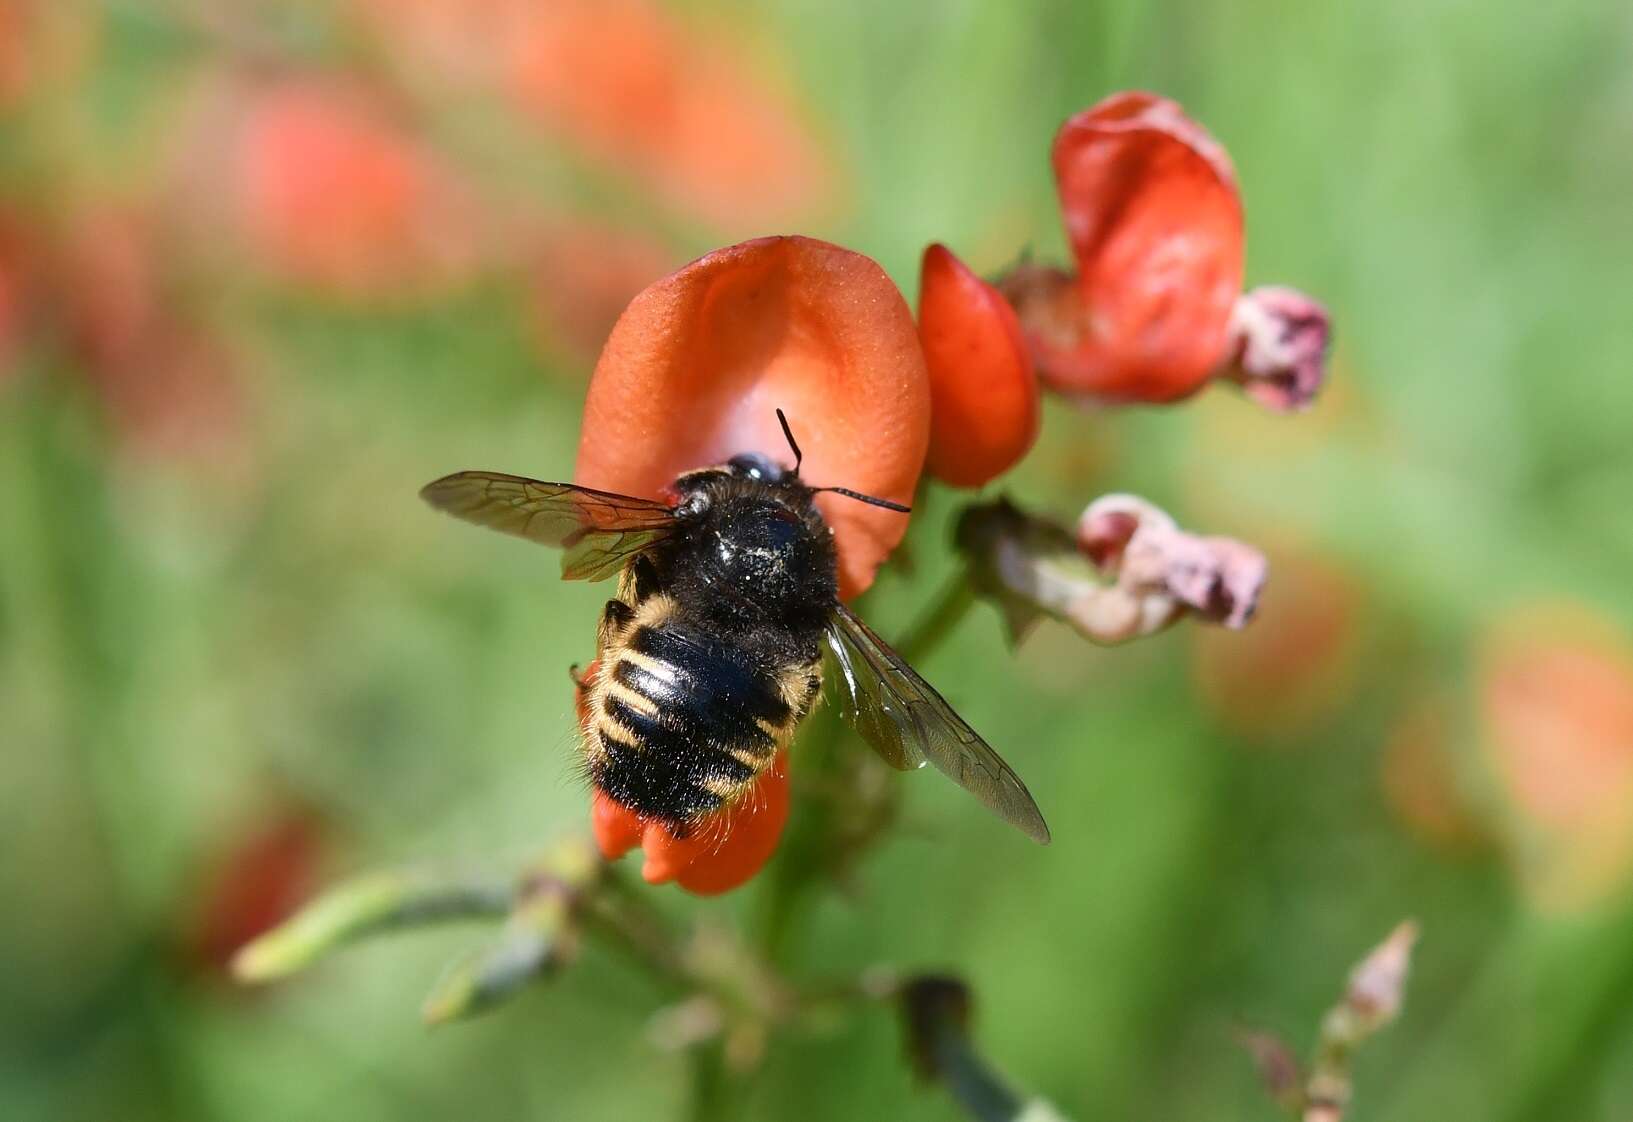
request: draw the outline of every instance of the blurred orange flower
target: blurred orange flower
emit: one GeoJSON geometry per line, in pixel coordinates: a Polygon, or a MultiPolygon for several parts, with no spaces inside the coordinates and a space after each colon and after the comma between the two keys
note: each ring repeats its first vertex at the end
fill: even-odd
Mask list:
{"type": "Polygon", "coordinates": [[[924,253],[921,273],[919,325],[933,403],[927,470],[949,485],[978,488],[1015,466],[1036,441],[1041,420],[1039,387],[1015,312],[992,285],[986,283],[941,244],[931,244],[924,253]]]}
{"type": "Polygon", "coordinates": [[[1305,296],[1295,308],[1281,289],[1242,294],[1244,225],[1235,172],[1223,148],[1173,101],[1135,90],[1114,95],[1066,120],[1053,143],[1053,166],[1076,271],[1023,263],[999,283],[1017,310],[1043,379],[1061,393],[1110,402],[1169,402],[1192,394],[1218,372],[1250,384],[1260,402],[1282,410],[1306,405],[1320,384],[1327,342],[1326,313],[1305,296]],[[1241,371],[1230,366],[1233,357],[1245,360],[1241,371]]]}
{"type": "Polygon", "coordinates": [[[219,452],[240,430],[240,390],[227,349],[200,323],[183,314],[167,285],[160,248],[165,238],[148,207],[114,200],[76,208],[64,223],[57,242],[44,238],[38,248],[47,296],[119,433],[139,452],[166,455],[219,452]]]}
{"type": "Polygon", "coordinates": [[[13,235],[6,220],[0,217],[0,381],[4,379],[14,368],[23,330],[26,298],[22,256],[17,238],[13,235]]]}
{"type": "Polygon", "coordinates": [[[249,828],[225,840],[199,890],[197,907],[187,931],[185,950],[193,966],[224,976],[235,952],[294,913],[315,891],[325,845],[325,831],[317,817],[306,809],[294,806],[274,807],[249,828]]]}
{"type": "Polygon", "coordinates": [[[713,26],[649,0],[353,0],[365,21],[408,60],[411,80],[430,76],[444,85],[495,89],[549,134],[651,191],[667,204],[731,233],[794,225],[832,210],[840,192],[833,160],[787,91],[774,55],[734,27],[713,26]]]}
{"type": "Polygon", "coordinates": [[[232,218],[262,265],[289,278],[345,297],[413,293],[446,281],[469,263],[476,238],[450,170],[380,104],[357,90],[314,77],[280,82],[252,93],[234,127],[229,159],[232,218]]]}
{"type": "Polygon", "coordinates": [[[19,99],[26,90],[30,75],[30,46],[28,39],[30,13],[22,0],[0,0],[0,108],[8,106],[19,99]]]}
{"type": "Polygon", "coordinates": [[[1524,888],[1534,901],[1546,907],[1571,908],[1590,906],[1626,885],[1633,874],[1633,646],[1625,635],[1585,609],[1536,608],[1510,613],[1484,640],[1479,699],[1485,751],[1514,816],[1513,853],[1524,888]]]}
{"type": "MultiPolygon", "coordinates": [[[[815,485],[841,485],[898,503],[910,503],[926,456],[930,427],[930,393],[917,332],[903,296],[876,262],[835,245],[806,237],[771,237],[741,243],[708,254],[647,288],[630,303],[606,342],[588,390],[575,481],[582,485],[633,495],[661,497],[680,473],[753,450],[786,461],[789,455],[774,409],[785,410],[805,455],[801,475],[815,485]]],[[[851,599],[869,587],[877,568],[905,534],[907,519],[898,513],[829,494],[816,499],[836,538],[841,596],[851,599]]]]}
{"type": "Polygon", "coordinates": [[[719,29],[708,32],[687,24],[649,0],[562,0],[537,6],[509,49],[509,85],[519,104],[549,129],[650,187],[672,203],[724,229],[751,230],[791,223],[830,206],[837,187],[830,159],[778,85],[751,61],[750,52],[719,29]]]}
{"type": "Polygon", "coordinates": [[[594,356],[623,309],[638,292],[676,267],[678,255],[659,239],[590,219],[576,219],[552,224],[538,236],[531,255],[533,301],[541,333],[551,342],[559,341],[577,354],[594,356]]]}
{"type": "Polygon", "coordinates": [[[1409,830],[1430,845],[1452,853],[1467,853],[1484,847],[1490,840],[1490,831],[1476,809],[1453,757],[1455,729],[1450,699],[1437,696],[1422,699],[1406,710],[1392,727],[1385,745],[1382,766],[1382,785],[1390,807],[1409,830]]]}

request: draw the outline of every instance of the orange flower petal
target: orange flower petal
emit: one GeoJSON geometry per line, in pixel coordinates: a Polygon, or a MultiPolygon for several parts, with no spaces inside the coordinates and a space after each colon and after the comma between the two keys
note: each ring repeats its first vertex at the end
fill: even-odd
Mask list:
{"type": "Polygon", "coordinates": [[[932,395],[932,424],[926,470],[951,485],[978,488],[1016,465],[1035,442],[1040,424],[1040,391],[1017,316],[998,290],[981,279],[943,245],[931,244],[924,253],[921,274],[919,326],[932,395]]]}
{"type": "Polygon", "coordinates": [[[675,880],[686,890],[702,895],[720,894],[742,885],[759,871],[775,850],[788,816],[789,804],[787,753],[783,750],[739,802],[699,826],[684,838],[676,838],[662,823],[647,823],[642,841],[645,857],[642,874],[647,882],[657,884],[675,880]]]}
{"type": "Polygon", "coordinates": [[[1243,282],[1243,216],[1233,171],[1223,149],[1174,102],[1141,92],[1124,92],[1070,118],[1055,137],[1053,163],[1067,231],[1079,271],[1074,279],[1052,270],[1032,270],[1031,283],[1014,294],[1042,377],[1060,391],[1118,401],[1170,401],[1195,392],[1228,355],[1230,314],[1243,282]]]}
{"type": "Polygon", "coordinates": [[[1633,880],[1633,724],[1633,642],[1606,619],[1586,609],[1548,605],[1515,612],[1500,621],[1485,643],[1480,702],[1485,753],[1515,818],[1513,852],[1523,886],[1534,901],[1549,908],[1575,909],[1603,901],[1633,880]]]}
{"type": "Polygon", "coordinates": [[[635,812],[621,805],[602,792],[596,791],[593,797],[591,818],[592,830],[599,849],[605,859],[616,860],[641,843],[646,824],[635,812]]]}
{"type": "MultiPolygon", "coordinates": [[[[751,450],[792,462],[773,410],[784,408],[805,455],[802,476],[815,485],[839,485],[901,503],[911,502],[930,438],[930,392],[917,332],[903,297],[880,267],[860,254],[808,237],[771,237],[745,242],[710,253],[642,291],[626,309],[607,340],[588,389],[575,480],[582,485],[641,496],[661,497],[679,474],[751,450]]],[[[869,587],[875,571],[906,531],[906,516],[842,497],[824,494],[816,500],[837,539],[841,595],[850,599],[869,587]]]]}

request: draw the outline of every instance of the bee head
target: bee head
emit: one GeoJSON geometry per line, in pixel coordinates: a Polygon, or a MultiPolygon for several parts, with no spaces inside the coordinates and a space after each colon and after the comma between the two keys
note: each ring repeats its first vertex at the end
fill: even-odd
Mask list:
{"type": "MultiPolygon", "coordinates": [[[[794,455],[793,468],[785,468],[762,453],[750,452],[735,455],[727,461],[727,469],[737,476],[775,485],[801,483],[799,476],[803,455],[782,409],[777,408],[776,415],[789,446],[794,455]]],[[[809,493],[836,493],[868,504],[903,513],[910,513],[910,507],[839,486],[807,487],[809,493]]]]}

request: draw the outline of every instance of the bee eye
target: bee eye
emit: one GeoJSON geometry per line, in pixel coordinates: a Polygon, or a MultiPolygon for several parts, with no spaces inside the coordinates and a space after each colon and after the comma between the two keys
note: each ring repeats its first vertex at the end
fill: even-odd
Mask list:
{"type": "Polygon", "coordinates": [[[771,482],[781,482],[786,476],[786,470],[763,454],[757,453],[744,453],[732,457],[728,462],[728,466],[735,474],[756,480],[771,482]]]}

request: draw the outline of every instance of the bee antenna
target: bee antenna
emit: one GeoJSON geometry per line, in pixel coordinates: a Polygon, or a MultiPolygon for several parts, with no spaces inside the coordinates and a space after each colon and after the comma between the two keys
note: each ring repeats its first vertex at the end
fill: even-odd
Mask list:
{"type": "Polygon", "coordinates": [[[839,494],[865,503],[904,514],[911,512],[911,507],[888,500],[868,495],[843,487],[821,487],[810,489],[814,492],[826,492],[839,494]]]}
{"type": "Polygon", "coordinates": [[[793,435],[788,421],[782,409],[778,407],[775,411],[783,432],[788,443],[795,456],[795,463],[792,473],[797,478],[803,455],[793,435]]]}

